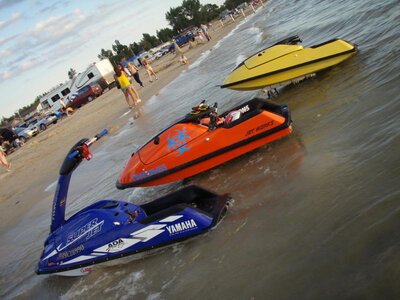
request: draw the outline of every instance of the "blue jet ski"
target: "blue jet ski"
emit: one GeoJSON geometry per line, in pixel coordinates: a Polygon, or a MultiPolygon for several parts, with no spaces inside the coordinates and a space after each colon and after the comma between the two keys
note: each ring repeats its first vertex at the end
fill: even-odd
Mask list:
{"type": "Polygon", "coordinates": [[[163,246],[190,238],[206,232],[215,227],[225,214],[229,199],[228,195],[221,196],[196,186],[189,186],[145,204],[141,205],[115,200],[102,200],[87,207],[65,220],[65,214],[67,195],[70,181],[73,171],[77,168],[84,158],[88,160],[92,157],[88,147],[108,132],[105,130],[91,139],[83,139],[73,146],[67,155],[61,167],[56,191],[53,203],[50,233],[44,244],[44,248],[36,270],[36,274],[55,274],[67,276],[79,276],[88,274],[92,269],[92,265],[163,246]]]}

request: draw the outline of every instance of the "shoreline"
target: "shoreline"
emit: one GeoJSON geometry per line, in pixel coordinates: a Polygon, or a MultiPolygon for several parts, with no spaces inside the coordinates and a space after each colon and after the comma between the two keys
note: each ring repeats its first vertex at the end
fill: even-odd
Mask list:
{"type": "MultiPolygon", "coordinates": [[[[127,113],[128,109],[123,95],[120,90],[114,88],[76,111],[69,117],[52,126],[29,141],[20,149],[7,157],[12,164],[12,169],[9,173],[2,169],[0,171],[0,205],[1,209],[0,232],[4,233],[10,226],[17,224],[26,213],[26,208],[32,207],[39,199],[48,198],[50,194],[44,190],[57,179],[59,167],[68,149],[81,138],[91,136],[105,128],[109,128],[110,135],[117,133],[119,129],[127,123],[132,114],[127,113]]],[[[208,42],[196,45],[193,49],[188,49],[188,44],[181,49],[190,62],[186,65],[180,65],[178,55],[168,54],[151,64],[157,73],[158,79],[151,84],[143,68],[138,72],[145,86],[141,89],[135,81],[134,84],[145,106],[147,101],[152,97],[158,95],[160,91],[177,78],[183,71],[188,69],[194,63],[207,51],[211,49],[233,31],[245,19],[241,14],[234,22],[230,22],[222,26],[219,20],[213,21],[213,25],[209,30],[212,39],[208,42]]],[[[251,10],[246,10],[246,16],[253,14],[251,10]]]]}

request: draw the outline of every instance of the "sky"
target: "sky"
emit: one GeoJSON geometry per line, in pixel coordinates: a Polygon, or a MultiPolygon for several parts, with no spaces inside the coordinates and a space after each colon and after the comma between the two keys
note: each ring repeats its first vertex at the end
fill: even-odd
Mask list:
{"type": "MultiPolygon", "coordinates": [[[[68,70],[73,67],[78,73],[84,71],[89,64],[99,60],[97,56],[102,48],[110,49],[115,40],[119,40],[122,44],[128,44],[140,41],[143,32],[155,35],[157,30],[168,26],[165,15],[169,8],[179,6],[183,0],[121,0],[117,1],[99,0],[0,0],[0,117],[10,117],[20,108],[33,102],[37,96],[48,91],[53,87],[68,80],[68,70]]],[[[224,0],[200,0],[202,4],[211,3],[219,5],[223,4],[224,0]]]]}

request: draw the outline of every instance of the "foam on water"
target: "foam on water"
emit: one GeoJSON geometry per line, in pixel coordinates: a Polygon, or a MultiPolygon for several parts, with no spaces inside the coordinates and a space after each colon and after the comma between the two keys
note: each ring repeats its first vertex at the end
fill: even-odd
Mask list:
{"type": "Polygon", "coordinates": [[[249,28],[248,31],[251,35],[254,35],[254,39],[256,44],[260,44],[262,41],[262,37],[263,33],[261,29],[258,27],[254,27],[256,26],[249,28]]]}
{"type": "Polygon", "coordinates": [[[44,191],[47,192],[54,192],[56,188],[57,184],[58,181],[55,181],[53,182],[49,185],[46,187],[44,191]]]}
{"type": "MultiPolygon", "coordinates": [[[[218,102],[222,111],[252,97],[252,93],[216,89],[215,84],[223,79],[232,68],[258,49],[263,34],[276,40],[298,33],[308,46],[337,36],[359,44],[360,51],[356,56],[309,81],[294,87],[288,87],[279,95],[278,102],[288,104],[294,120],[294,133],[280,142],[275,142],[271,148],[262,148],[210,171],[191,178],[191,182],[221,193],[231,192],[237,201],[215,231],[205,237],[201,243],[176,244],[169,250],[133,264],[95,269],[91,275],[81,279],[56,279],[32,274],[33,265],[40,253],[43,243],[26,237],[47,236],[50,205],[40,212],[36,208],[27,213],[27,217],[2,235],[2,258],[0,298],[41,299],[100,299],[124,299],[128,298],[151,299],[176,299],[183,295],[207,298],[245,299],[284,298],[324,298],[328,293],[332,299],[350,298],[393,299],[400,289],[391,278],[396,278],[396,264],[399,260],[397,232],[399,225],[398,187],[399,175],[396,141],[399,121],[395,116],[399,110],[398,87],[398,68],[395,20],[399,19],[398,1],[327,1],[282,1],[268,1],[269,10],[258,11],[216,44],[211,52],[199,67],[190,69],[161,90],[162,95],[154,96],[144,104],[149,122],[144,117],[134,121],[134,126],[125,126],[105,140],[111,163],[120,168],[136,146],[142,145],[149,136],[187,112],[196,99],[207,97],[218,102]],[[377,37],[384,37],[385,42],[376,47],[377,37]],[[288,141],[299,141],[300,151],[288,141]],[[200,256],[187,255],[195,250],[200,256]],[[172,265],[178,271],[167,272],[172,265]],[[278,276],[269,276],[277,270],[278,276]]],[[[115,191],[116,170],[105,172],[95,165],[75,172],[77,181],[90,174],[96,182],[84,187],[74,183],[68,208],[71,213],[106,195],[114,199],[116,195],[138,204],[150,201],[182,187],[182,182],[154,187],[115,191]]],[[[54,188],[52,183],[45,190],[54,188]]]]}
{"type": "Polygon", "coordinates": [[[236,66],[237,66],[245,60],[247,56],[243,54],[241,54],[236,58],[235,65],[236,66]]]}
{"type": "Polygon", "coordinates": [[[197,60],[188,67],[189,71],[190,70],[198,66],[208,57],[211,52],[212,51],[208,50],[204,52],[203,52],[197,60]]]}
{"type": "Polygon", "coordinates": [[[124,117],[130,113],[131,112],[129,109],[128,111],[124,113],[119,117],[120,119],[124,117]]]}
{"type": "Polygon", "coordinates": [[[144,270],[140,270],[127,274],[122,274],[118,272],[112,275],[122,278],[117,283],[111,284],[107,284],[108,286],[100,291],[97,287],[107,283],[112,277],[108,272],[105,272],[97,278],[98,279],[94,282],[87,284],[85,280],[80,280],[69,289],[65,294],[61,295],[60,299],[64,300],[71,299],[76,299],[81,298],[81,299],[93,297],[93,295],[101,293],[102,297],[106,295],[113,295],[112,299],[130,299],[139,293],[144,293],[144,283],[142,283],[143,279],[145,275],[144,270]]]}

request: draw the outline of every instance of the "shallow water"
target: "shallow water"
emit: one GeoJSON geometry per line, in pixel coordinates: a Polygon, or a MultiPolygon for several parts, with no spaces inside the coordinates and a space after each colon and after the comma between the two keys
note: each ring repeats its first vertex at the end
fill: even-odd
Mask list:
{"type": "Polygon", "coordinates": [[[217,229],[201,237],[164,249],[123,261],[120,265],[99,266],[92,274],[83,278],[61,278],[53,276],[36,276],[33,271],[48,230],[53,186],[49,181],[48,197],[37,201],[18,225],[1,236],[0,297],[26,299],[133,299],[319,299],[399,299],[400,226],[399,183],[400,175],[399,98],[400,73],[398,27],[400,23],[400,6],[398,1],[285,1],[273,1],[243,22],[232,33],[206,53],[185,72],[145,104],[145,115],[106,139],[94,152],[95,158],[81,167],[74,175],[68,207],[69,215],[97,200],[111,198],[143,203],[180,187],[182,182],[156,187],[119,191],[115,189],[115,181],[129,155],[167,124],[181,116],[202,99],[219,103],[220,112],[254,96],[258,92],[238,92],[216,88],[229,72],[246,57],[278,40],[294,34],[299,34],[305,47],[338,37],[357,43],[360,51],[357,56],[296,86],[284,88],[276,101],[289,104],[294,122],[294,132],[291,136],[259,149],[191,179],[190,183],[198,184],[220,193],[230,192],[235,201],[227,216],[217,229]]]}

